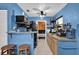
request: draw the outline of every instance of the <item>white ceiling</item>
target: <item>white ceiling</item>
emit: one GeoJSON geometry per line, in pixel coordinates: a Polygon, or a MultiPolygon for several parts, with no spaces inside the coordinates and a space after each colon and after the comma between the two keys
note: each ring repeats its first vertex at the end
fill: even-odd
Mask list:
{"type": "Polygon", "coordinates": [[[53,16],[58,12],[65,6],[68,4],[64,3],[18,3],[18,4],[24,11],[25,12],[26,12],[28,16],[40,16],[36,13],[38,12],[32,9],[35,8],[45,11],[44,10],[44,9],[49,7],[49,10],[48,8],[46,16],[53,16]],[[25,11],[28,10],[29,8],[30,12],[25,11]]]}

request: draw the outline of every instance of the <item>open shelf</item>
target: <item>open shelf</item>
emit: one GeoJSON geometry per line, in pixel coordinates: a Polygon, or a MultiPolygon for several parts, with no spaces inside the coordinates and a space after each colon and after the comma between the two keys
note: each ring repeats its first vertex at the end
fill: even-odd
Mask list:
{"type": "Polygon", "coordinates": [[[26,24],[28,22],[16,22],[16,24],[26,24]]]}

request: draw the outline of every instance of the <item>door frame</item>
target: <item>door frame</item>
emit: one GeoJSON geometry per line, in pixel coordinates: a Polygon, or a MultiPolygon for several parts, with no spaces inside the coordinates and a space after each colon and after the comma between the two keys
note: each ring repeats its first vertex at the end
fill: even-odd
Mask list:
{"type": "MultiPolygon", "coordinates": [[[[38,24],[38,22],[45,22],[45,39],[47,39],[47,33],[46,35],[47,25],[47,21],[45,20],[37,20],[36,23],[36,28],[38,24]]],[[[37,33],[38,35],[38,31],[37,29],[37,33]]]]}
{"type": "MultiPolygon", "coordinates": [[[[8,27],[8,10],[0,10],[0,12],[5,12],[6,13],[6,17],[5,21],[6,23],[5,24],[6,30],[2,32],[0,32],[0,35],[5,35],[3,36],[7,38],[4,38],[3,42],[5,40],[6,40],[4,45],[3,46],[8,44],[8,33],[7,35],[8,27]]],[[[0,48],[0,55],[1,53],[1,46],[0,48]]],[[[5,28],[4,27],[4,29],[5,29],[5,28]]],[[[1,41],[1,42],[2,42],[2,41],[1,41]]]]}

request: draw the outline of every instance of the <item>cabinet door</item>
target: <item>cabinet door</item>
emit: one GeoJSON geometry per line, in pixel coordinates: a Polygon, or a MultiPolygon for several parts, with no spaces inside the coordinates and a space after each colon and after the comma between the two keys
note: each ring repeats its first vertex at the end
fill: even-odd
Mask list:
{"type": "MultiPolygon", "coordinates": [[[[2,46],[7,45],[7,10],[0,10],[0,50],[1,48],[2,46]]],[[[0,51],[0,52],[1,52],[2,51],[0,51]]]]}
{"type": "Polygon", "coordinates": [[[73,41],[68,42],[62,41],[60,42],[59,40],[58,45],[58,54],[61,55],[76,55],[77,53],[77,42],[71,42],[73,41]]]}
{"type": "Polygon", "coordinates": [[[48,34],[47,38],[48,36],[48,44],[50,48],[52,53],[55,55],[57,54],[57,40],[54,38],[53,38],[51,34],[48,34]]]}
{"type": "Polygon", "coordinates": [[[54,55],[58,54],[57,53],[57,40],[53,38],[52,39],[51,49],[54,55]]]}
{"type": "Polygon", "coordinates": [[[77,48],[65,48],[59,47],[58,50],[58,55],[77,55],[77,48]]]}
{"type": "Polygon", "coordinates": [[[47,36],[47,41],[50,48],[51,50],[52,38],[49,33],[47,36]]]}

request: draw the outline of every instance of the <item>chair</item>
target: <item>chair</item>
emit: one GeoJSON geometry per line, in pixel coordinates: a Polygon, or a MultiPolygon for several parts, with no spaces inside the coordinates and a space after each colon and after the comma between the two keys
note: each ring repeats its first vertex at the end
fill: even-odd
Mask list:
{"type": "Polygon", "coordinates": [[[8,44],[10,45],[6,45],[1,48],[1,55],[15,55],[16,53],[16,45],[12,44],[8,44]]]}
{"type": "Polygon", "coordinates": [[[24,55],[22,54],[27,55],[31,54],[30,53],[29,49],[30,51],[30,47],[28,45],[24,44],[22,45],[20,45],[19,48],[19,55],[24,55]]]}

